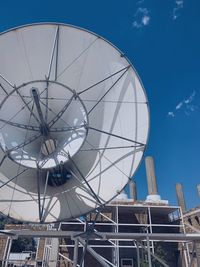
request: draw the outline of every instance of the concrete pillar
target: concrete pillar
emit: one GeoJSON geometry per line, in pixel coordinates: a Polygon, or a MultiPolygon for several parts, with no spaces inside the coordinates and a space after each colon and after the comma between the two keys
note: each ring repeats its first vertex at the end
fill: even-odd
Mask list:
{"type": "Polygon", "coordinates": [[[129,184],[130,198],[136,200],[137,200],[137,193],[136,182],[132,180],[129,182],[129,184]]]}
{"type": "Polygon", "coordinates": [[[157,185],[155,173],[154,161],[152,157],[149,156],[145,158],[146,173],[147,177],[148,193],[150,195],[158,195],[157,185]]]}
{"type": "Polygon", "coordinates": [[[176,192],[178,203],[178,205],[181,207],[183,214],[186,210],[186,208],[184,196],[182,184],[178,183],[176,185],[176,192]]]}
{"type": "Polygon", "coordinates": [[[200,197],[200,184],[198,184],[197,187],[198,196],[200,197]]]}

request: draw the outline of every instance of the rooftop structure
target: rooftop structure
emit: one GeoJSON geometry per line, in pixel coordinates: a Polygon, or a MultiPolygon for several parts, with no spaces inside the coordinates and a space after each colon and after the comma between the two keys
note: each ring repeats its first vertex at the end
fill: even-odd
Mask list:
{"type": "MultiPolygon", "coordinates": [[[[188,212],[183,213],[181,206],[170,206],[167,201],[161,201],[161,197],[151,202],[147,201],[137,200],[136,193],[136,184],[132,183],[129,189],[133,191],[131,199],[127,198],[117,198],[97,212],[89,213],[86,217],[82,217],[55,225],[53,229],[47,231],[43,229],[38,230],[29,228],[29,231],[21,230],[10,231],[19,236],[32,236],[39,237],[38,247],[35,260],[35,265],[39,266],[64,267],[70,267],[81,266],[90,267],[110,266],[114,267],[151,266],[169,266],[177,267],[181,266],[188,267],[198,267],[198,242],[200,238],[200,232],[198,227],[199,209],[194,209],[188,212]]],[[[1,258],[4,265],[8,263],[8,258],[4,253],[4,258],[1,258]]],[[[13,240],[9,236],[6,240],[13,240]]],[[[12,228],[12,226],[7,226],[7,229],[12,228]]],[[[9,249],[7,249],[7,256],[9,253],[9,249]]]]}

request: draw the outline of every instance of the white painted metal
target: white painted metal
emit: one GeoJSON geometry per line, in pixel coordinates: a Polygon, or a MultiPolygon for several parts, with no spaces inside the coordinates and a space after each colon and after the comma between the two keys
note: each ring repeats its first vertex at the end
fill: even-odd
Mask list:
{"type": "MultiPolygon", "coordinates": [[[[181,223],[180,225],[171,223],[173,225],[167,224],[152,224],[151,217],[155,214],[161,213],[166,214],[174,213],[179,211],[179,207],[159,206],[121,206],[120,207],[116,206],[106,206],[115,214],[119,208],[119,213],[126,208],[130,213],[130,214],[139,212],[144,215],[147,211],[149,217],[145,228],[150,229],[150,232],[140,233],[134,229],[135,224],[118,223],[119,218],[113,216],[112,220],[105,216],[102,218],[106,218],[112,228],[112,232],[103,232],[107,224],[101,223],[97,220],[96,225],[98,230],[97,235],[92,235],[90,239],[95,240],[95,244],[89,242],[90,247],[95,250],[97,248],[98,250],[103,247],[108,249],[112,249],[116,248],[116,257],[117,255],[117,250],[131,248],[137,252],[142,252],[143,248],[147,250],[146,241],[148,237],[149,241],[149,246],[151,257],[153,257],[164,266],[168,264],[164,262],[153,252],[153,242],[159,241],[162,242],[175,242],[184,244],[196,242],[199,242],[200,238],[200,233],[193,234],[188,234],[184,233],[184,225],[181,223]],[[133,227],[133,231],[129,232],[131,224],[133,227]],[[165,231],[162,232],[161,226],[165,227],[165,231]],[[174,227],[175,232],[181,232],[175,234],[171,227],[174,227]],[[144,240],[143,245],[138,243],[144,240]],[[128,232],[126,226],[129,226],[129,231],[128,232]],[[168,233],[166,233],[166,228],[168,228],[168,233]],[[103,240],[107,243],[102,244],[103,240]],[[159,233],[155,232],[159,229],[159,233]],[[102,235],[102,239],[98,238],[102,235]],[[109,243],[105,241],[109,239],[109,243]],[[99,239],[100,243],[97,243],[99,239]]],[[[68,238],[73,240],[75,244],[68,242],[71,244],[61,245],[63,247],[72,248],[76,247],[79,235],[84,232],[64,231],[59,230],[57,231],[53,230],[49,231],[31,231],[23,230],[19,231],[9,230],[19,236],[29,237],[30,236],[36,237],[59,238],[68,238]]],[[[76,225],[77,223],[77,229],[80,229],[80,225],[86,225],[85,221],[80,222],[80,218],[73,221],[75,222],[69,222],[61,223],[69,227],[76,225]]],[[[137,223],[137,228],[144,228],[144,224],[137,223]]],[[[179,213],[180,217],[179,218],[182,223],[183,220],[182,213],[179,213]]],[[[118,262],[113,262],[110,266],[117,266],[118,262]]],[[[74,260],[76,262],[74,258],[69,259],[65,259],[71,262],[74,260]]],[[[137,259],[139,259],[139,253],[137,253],[137,259]]],[[[80,244],[80,251],[83,246],[80,244]]],[[[105,214],[109,211],[106,209],[105,214]]],[[[140,266],[139,261],[137,266],[140,266]]],[[[62,230],[62,227],[58,228],[62,230]]],[[[103,255],[99,255],[100,258],[103,255]]],[[[175,222],[177,220],[176,216],[175,222]]],[[[75,257],[77,260],[76,254],[75,257]]]]}
{"type": "Polygon", "coordinates": [[[6,215],[21,220],[35,222],[52,222],[75,218],[92,210],[106,203],[119,194],[135,172],[141,160],[146,145],[149,125],[149,116],[147,100],[142,84],[135,70],[125,56],[115,47],[107,41],[91,32],[68,25],[58,24],[35,24],[8,31],[0,35],[0,82],[1,86],[0,101],[0,141],[2,149],[0,153],[1,164],[0,169],[0,211],[6,215]],[[45,185],[46,171],[58,166],[61,161],[74,177],[64,184],[56,187],[45,185]],[[37,180],[38,170],[41,176],[37,180]],[[33,92],[35,88],[36,98],[33,92]]]}

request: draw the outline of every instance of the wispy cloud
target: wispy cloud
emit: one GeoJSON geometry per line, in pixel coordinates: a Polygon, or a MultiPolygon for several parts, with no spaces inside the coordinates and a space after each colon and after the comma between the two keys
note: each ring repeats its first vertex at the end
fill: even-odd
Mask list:
{"type": "MultiPolygon", "coordinates": [[[[132,24],[134,28],[140,29],[141,28],[147,26],[150,22],[150,10],[148,8],[144,7],[139,7],[135,13],[134,16],[134,20],[132,24]]],[[[139,3],[140,2],[141,4],[141,1],[137,2],[139,3]]]]}
{"type": "Polygon", "coordinates": [[[175,117],[178,111],[182,110],[183,111],[185,115],[189,115],[198,108],[197,107],[194,103],[193,103],[195,99],[196,93],[196,91],[193,91],[189,97],[185,99],[184,99],[181,101],[176,105],[174,110],[168,112],[168,117],[175,117]]]}
{"type": "Polygon", "coordinates": [[[180,102],[176,107],[175,109],[177,110],[181,108],[183,106],[183,102],[180,102]]]}
{"type": "Polygon", "coordinates": [[[144,3],[144,0],[140,0],[139,1],[138,0],[136,4],[138,5],[142,5],[140,4],[144,3]]]}
{"type": "Polygon", "coordinates": [[[170,112],[172,111],[168,112],[168,116],[171,117],[175,117],[174,112],[170,112]]]}
{"type": "Polygon", "coordinates": [[[196,94],[196,93],[194,90],[193,92],[185,101],[184,99],[185,104],[189,104],[193,101],[196,94]]]}
{"type": "Polygon", "coordinates": [[[183,7],[184,1],[182,0],[176,0],[175,3],[175,7],[173,8],[173,12],[172,16],[173,20],[176,20],[180,15],[181,9],[183,9],[183,7]]]}

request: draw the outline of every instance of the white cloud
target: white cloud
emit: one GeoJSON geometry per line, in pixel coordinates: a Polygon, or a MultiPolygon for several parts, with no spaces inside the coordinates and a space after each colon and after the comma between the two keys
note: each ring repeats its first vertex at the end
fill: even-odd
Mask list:
{"type": "Polygon", "coordinates": [[[184,114],[188,116],[198,108],[198,106],[193,104],[194,99],[195,100],[196,93],[194,90],[189,97],[179,102],[175,107],[173,111],[169,111],[167,115],[170,117],[175,117],[177,112],[181,110],[185,113],[184,114]]]}
{"type": "Polygon", "coordinates": [[[180,102],[176,107],[175,109],[177,110],[181,108],[183,106],[183,102],[180,102]]]}
{"type": "Polygon", "coordinates": [[[145,2],[144,1],[144,0],[140,0],[135,4],[140,5],[145,2]]]}
{"type": "Polygon", "coordinates": [[[150,20],[150,17],[146,15],[142,18],[142,22],[144,26],[148,25],[150,20]]]}
{"type": "Polygon", "coordinates": [[[148,8],[140,7],[139,7],[134,15],[134,19],[133,24],[132,22],[133,27],[138,28],[138,29],[148,25],[150,22],[150,10],[148,8]]]}
{"type": "Polygon", "coordinates": [[[173,9],[173,16],[172,14],[173,20],[176,20],[180,15],[181,8],[182,10],[183,8],[184,1],[182,0],[176,0],[175,3],[175,7],[173,9]]]}
{"type": "Polygon", "coordinates": [[[173,117],[175,117],[174,112],[168,112],[168,116],[173,117]]]}
{"type": "Polygon", "coordinates": [[[184,101],[185,104],[188,104],[192,102],[196,94],[196,93],[194,90],[193,93],[185,100],[184,101]]]}

